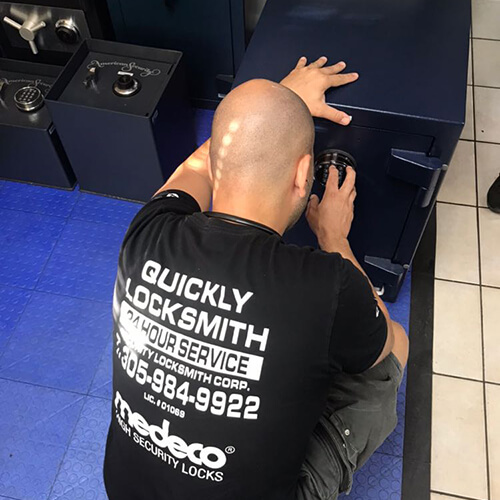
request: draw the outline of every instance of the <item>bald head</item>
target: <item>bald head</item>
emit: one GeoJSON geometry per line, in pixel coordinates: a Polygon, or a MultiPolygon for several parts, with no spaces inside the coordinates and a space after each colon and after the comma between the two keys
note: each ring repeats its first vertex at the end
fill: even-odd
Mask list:
{"type": "Polygon", "coordinates": [[[265,80],[253,80],[239,86],[229,93],[217,108],[213,122],[210,152],[211,166],[214,179],[214,190],[228,190],[249,191],[258,189],[277,190],[283,189],[295,174],[294,168],[301,157],[312,153],[314,138],[314,126],[309,110],[305,104],[294,92],[279,84],[265,80]]]}

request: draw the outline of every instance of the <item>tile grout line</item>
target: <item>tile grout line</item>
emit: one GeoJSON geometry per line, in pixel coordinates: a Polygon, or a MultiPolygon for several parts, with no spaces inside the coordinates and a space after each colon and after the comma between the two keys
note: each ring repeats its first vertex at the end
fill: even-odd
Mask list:
{"type": "Polygon", "coordinates": [[[0,368],[1,366],[1,362],[6,351],[18,327],[22,317],[31,301],[32,301],[33,295],[34,290],[23,289],[21,289],[27,291],[25,292],[30,292],[30,296],[25,305],[17,320],[13,329],[7,341],[3,347],[1,352],[0,353],[0,368]]]}
{"type": "Polygon", "coordinates": [[[475,379],[463,376],[446,373],[433,371],[432,375],[442,376],[443,377],[447,377],[460,380],[474,382],[481,384],[489,385],[500,386],[500,382],[488,381],[484,381],[480,379],[475,379]]]}
{"type": "MultiPolygon", "coordinates": [[[[99,358],[99,360],[96,366],[96,369],[92,378],[92,379],[89,384],[86,396],[91,396],[90,392],[97,374],[97,372],[106,353],[107,347],[108,347],[108,343],[106,343],[101,354],[99,358]]],[[[113,341],[113,334],[111,337],[111,341],[113,341]]],[[[109,343],[109,338],[108,341],[109,343]]],[[[113,355],[113,350],[112,353],[113,355]]]]}
{"type": "Polygon", "coordinates": [[[436,490],[431,490],[431,493],[436,493],[436,494],[449,496],[452,498],[457,498],[463,500],[480,500],[477,498],[464,496],[451,493],[447,492],[444,492],[436,490]]]}
{"type": "Polygon", "coordinates": [[[476,40],[481,40],[496,41],[500,41],[500,39],[489,38],[477,37],[471,37],[471,40],[478,39],[476,40]]]}
{"type": "Polygon", "coordinates": [[[485,381],[486,377],[485,356],[484,349],[485,345],[484,338],[483,312],[482,281],[481,241],[480,220],[478,177],[477,144],[476,140],[477,136],[476,104],[475,99],[475,90],[474,51],[474,41],[472,37],[471,42],[472,84],[472,90],[474,121],[474,155],[475,177],[476,199],[476,216],[477,232],[478,254],[479,288],[480,310],[480,329],[482,364],[482,375],[484,431],[486,460],[486,475],[487,497],[491,500],[491,495],[489,453],[487,408],[486,385],[485,381]]]}
{"type": "Polygon", "coordinates": [[[481,140],[475,139],[477,140],[472,139],[460,138],[459,141],[472,142],[476,142],[482,144],[500,145],[500,142],[496,142],[481,140]]]}
{"type": "Polygon", "coordinates": [[[82,415],[85,405],[88,396],[84,395],[82,396],[83,402],[79,413],[77,418],[75,419],[75,423],[72,431],[69,436],[65,450],[60,460],[53,482],[51,486],[46,500],[49,500],[55,485],[63,463],[67,454],[72,439],[74,435],[80,419],[82,415]]]}
{"type": "Polygon", "coordinates": [[[462,203],[452,202],[440,200],[438,200],[437,203],[439,203],[449,205],[465,207],[475,208],[479,205],[477,205],[477,201],[476,199],[476,203],[473,205],[462,203]]]}
{"type": "MultiPolygon", "coordinates": [[[[82,194],[80,190],[78,190],[78,195],[76,196],[76,200],[67,217],[67,220],[70,220],[77,205],[81,198],[81,194],[82,194]]],[[[76,185],[75,188],[76,190],[76,185]]]]}
{"type": "Polygon", "coordinates": [[[449,278],[435,277],[435,280],[447,282],[460,284],[473,286],[492,289],[496,290],[500,289],[500,286],[488,285],[463,281],[450,279],[449,278]]]}
{"type": "Polygon", "coordinates": [[[0,376],[0,380],[28,385],[41,388],[58,391],[64,392],[84,397],[87,395],[84,393],[68,389],[64,389],[56,387],[39,384],[22,380],[15,379],[3,376],[0,376]]]}

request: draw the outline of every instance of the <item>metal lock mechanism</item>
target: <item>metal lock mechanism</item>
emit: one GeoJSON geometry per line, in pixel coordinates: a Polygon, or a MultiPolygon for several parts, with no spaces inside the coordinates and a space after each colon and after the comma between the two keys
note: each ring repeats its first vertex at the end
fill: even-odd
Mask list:
{"type": "Polygon", "coordinates": [[[328,178],[329,172],[329,168],[333,166],[337,168],[339,176],[339,189],[344,182],[346,175],[346,170],[349,165],[356,170],[357,166],[355,159],[350,154],[338,149],[328,149],[321,152],[316,158],[314,167],[315,179],[325,188],[328,178]]]}
{"type": "Polygon", "coordinates": [[[139,92],[141,88],[141,84],[139,80],[134,77],[132,73],[124,72],[118,72],[119,78],[113,83],[113,92],[117,95],[123,97],[127,97],[132,96],[139,92]]]}
{"type": "Polygon", "coordinates": [[[42,91],[38,87],[32,86],[28,86],[18,89],[14,95],[14,102],[17,108],[22,111],[27,112],[32,112],[36,111],[41,108],[44,104],[44,99],[42,91]]]}
{"type": "Polygon", "coordinates": [[[69,44],[76,44],[80,39],[80,34],[78,29],[75,23],[70,19],[59,19],[55,24],[55,32],[59,39],[63,42],[69,44]]]}
{"type": "MultiPolygon", "coordinates": [[[[37,55],[40,47],[45,50],[64,51],[73,51],[69,46],[77,44],[82,39],[89,35],[87,26],[81,26],[84,21],[82,12],[71,12],[67,9],[44,6],[37,6],[12,4],[9,10],[3,8],[2,16],[3,22],[18,31],[20,37],[28,43],[33,54],[37,55]],[[78,26],[83,28],[83,34],[78,26]],[[3,15],[6,11],[9,15],[3,15]]],[[[0,9],[2,9],[2,2],[0,2],[0,9]]]]}

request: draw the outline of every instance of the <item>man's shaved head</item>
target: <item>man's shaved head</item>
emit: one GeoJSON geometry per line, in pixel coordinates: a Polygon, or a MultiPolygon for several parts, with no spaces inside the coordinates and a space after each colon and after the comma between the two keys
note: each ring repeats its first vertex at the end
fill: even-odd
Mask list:
{"type": "Polygon", "coordinates": [[[291,184],[296,172],[296,167],[300,159],[307,155],[312,155],[314,136],[314,127],[311,115],[306,105],[294,92],[279,84],[265,80],[252,80],[239,86],[229,93],[218,107],[214,117],[210,150],[211,167],[214,181],[214,199],[219,193],[229,196],[250,194],[254,192],[279,197],[291,184]]]}

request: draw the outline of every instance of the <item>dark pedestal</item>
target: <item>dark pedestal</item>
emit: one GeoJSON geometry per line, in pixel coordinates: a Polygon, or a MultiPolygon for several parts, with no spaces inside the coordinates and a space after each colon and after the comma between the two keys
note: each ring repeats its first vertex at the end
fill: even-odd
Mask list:
{"type": "Polygon", "coordinates": [[[38,88],[42,94],[46,94],[55,80],[61,69],[60,67],[5,59],[0,59],[0,81],[5,82],[0,93],[0,178],[32,183],[54,187],[70,189],[75,185],[75,178],[46,105],[35,111],[28,112],[19,110],[15,105],[14,96],[21,88],[29,86],[38,88]]]}
{"type": "Polygon", "coordinates": [[[97,40],[86,40],[66,66],[47,97],[47,103],[82,190],[132,200],[147,201],[166,180],[173,171],[195,149],[195,140],[191,110],[187,101],[182,64],[182,53],[174,51],[141,47],[97,40]],[[140,89],[137,93],[126,96],[117,95],[112,88],[119,76],[124,73],[139,83],[140,89]],[[89,68],[96,68],[96,78],[86,86],[83,82],[89,75],[89,68]]]}

